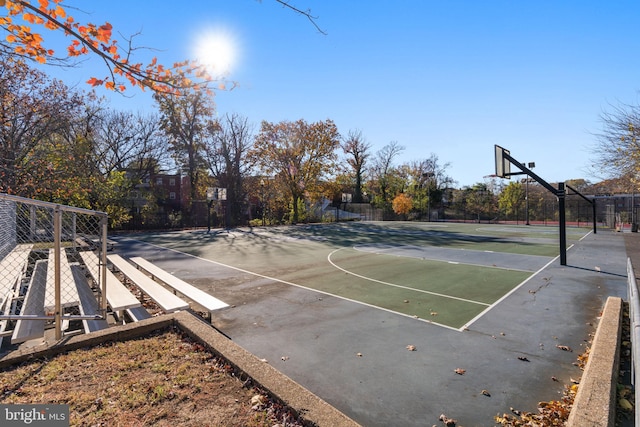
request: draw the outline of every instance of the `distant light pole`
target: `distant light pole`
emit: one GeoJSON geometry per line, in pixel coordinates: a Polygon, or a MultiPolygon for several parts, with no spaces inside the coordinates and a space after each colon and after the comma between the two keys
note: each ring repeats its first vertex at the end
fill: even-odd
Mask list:
{"type": "Polygon", "coordinates": [[[362,193],[363,198],[363,202],[368,204],[368,207],[369,205],[368,211],[365,215],[365,220],[372,220],[371,211],[371,206],[369,202],[367,190],[362,193]]]}
{"type": "Polygon", "coordinates": [[[422,173],[422,179],[426,179],[427,189],[427,221],[431,221],[430,211],[431,203],[431,181],[435,175],[434,172],[426,172],[422,173]]]}
{"type": "MultiPolygon", "coordinates": [[[[527,174],[525,185],[525,199],[526,207],[525,205],[526,213],[526,225],[530,225],[529,216],[529,208],[528,187],[529,182],[530,178],[527,174]]],[[[533,169],[535,166],[535,162],[529,162],[527,166],[528,166],[529,169],[533,169]]]]}

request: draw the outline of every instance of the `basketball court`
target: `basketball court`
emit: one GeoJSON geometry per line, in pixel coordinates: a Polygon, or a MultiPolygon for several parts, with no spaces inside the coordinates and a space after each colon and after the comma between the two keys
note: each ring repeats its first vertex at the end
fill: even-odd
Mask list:
{"type": "Polygon", "coordinates": [[[231,305],[212,314],[212,324],[237,343],[365,426],[436,425],[441,412],[458,419],[460,425],[493,425],[493,416],[513,407],[534,411],[538,401],[558,399],[569,380],[582,374],[573,364],[593,330],[606,296],[626,293],[625,248],[620,234],[577,228],[567,228],[568,265],[560,265],[557,227],[435,223],[371,223],[365,222],[244,229],[143,234],[119,238],[118,250],[124,256],[142,256],[231,305]],[[560,351],[556,345],[569,346],[574,352],[560,351]],[[453,372],[459,368],[466,370],[464,376],[453,372]]]}
{"type": "MultiPolygon", "coordinates": [[[[202,231],[145,235],[143,241],[205,259],[235,273],[234,280],[245,278],[264,278],[403,315],[441,326],[461,330],[510,292],[523,284],[558,255],[557,228],[540,226],[517,226],[478,224],[389,222],[371,223],[352,222],[286,227],[222,230],[209,233],[202,231]]],[[[570,229],[569,245],[587,235],[589,229],[570,229]]],[[[237,303],[233,294],[225,293],[231,304],[237,303]]]]}

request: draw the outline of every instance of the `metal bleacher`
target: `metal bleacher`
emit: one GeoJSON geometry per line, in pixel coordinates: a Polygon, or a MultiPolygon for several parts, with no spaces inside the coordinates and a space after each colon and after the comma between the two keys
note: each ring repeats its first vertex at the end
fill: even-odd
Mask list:
{"type": "Polygon", "coordinates": [[[135,292],[148,296],[165,313],[189,309],[191,304],[178,296],[176,292],[210,311],[224,308],[228,305],[141,258],[134,258],[136,265],[116,254],[107,255],[107,251],[114,247],[115,243],[107,238],[107,217],[105,213],[19,197],[0,193],[0,347],[4,338],[10,337],[11,344],[20,344],[34,340],[61,340],[64,334],[89,333],[109,327],[110,323],[145,320],[151,316],[135,292]],[[107,268],[109,263],[117,273],[122,273],[122,279],[107,268]]]}

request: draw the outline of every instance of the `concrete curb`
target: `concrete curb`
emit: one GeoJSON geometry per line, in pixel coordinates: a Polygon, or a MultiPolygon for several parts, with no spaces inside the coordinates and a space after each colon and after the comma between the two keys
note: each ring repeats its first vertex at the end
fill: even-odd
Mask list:
{"type": "Polygon", "coordinates": [[[0,358],[0,369],[37,358],[54,356],[59,353],[97,345],[109,341],[121,341],[145,336],[153,332],[174,326],[207,347],[210,351],[221,356],[243,373],[249,376],[258,384],[295,411],[314,426],[357,427],[358,424],[317,396],[233,342],[193,314],[184,311],[164,315],[125,325],[116,326],[89,334],[68,337],[59,342],[26,349],[19,349],[9,353],[0,358]]]}
{"type": "Polygon", "coordinates": [[[617,297],[608,297],[591,348],[589,356],[567,424],[568,427],[613,427],[615,423],[615,416],[619,367],[620,344],[622,325],[622,299],[617,297]]]}
{"type": "Polygon", "coordinates": [[[307,420],[318,426],[353,427],[360,425],[355,422],[320,398],[278,371],[272,366],[259,359],[221,334],[205,322],[186,312],[175,313],[175,320],[178,328],[209,347],[211,351],[219,354],[236,367],[272,393],[290,407],[294,409],[307,420]]]}

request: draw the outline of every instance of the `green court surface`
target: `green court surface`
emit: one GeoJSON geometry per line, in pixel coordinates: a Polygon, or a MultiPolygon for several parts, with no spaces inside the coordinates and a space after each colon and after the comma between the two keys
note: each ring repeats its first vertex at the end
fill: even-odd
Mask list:
{"type": "MultiPolygon", "coordinates": [[[[240,275],[250,274],[310,289],[455,329],[462,328],[557,257],[559,250],[558,227],[442,223],[387,222],[353,222],[244,229],[176,232],[138,235],[137,239],[200,257],[231,268],[240,275]]],[[[568,228],[566,244],[571,245],[591,231],[584,228],[568,228]]]]}

